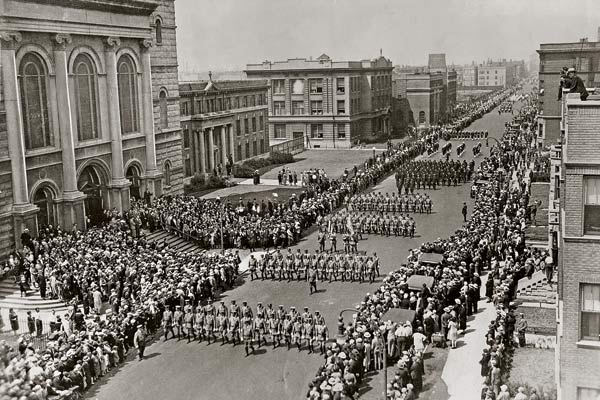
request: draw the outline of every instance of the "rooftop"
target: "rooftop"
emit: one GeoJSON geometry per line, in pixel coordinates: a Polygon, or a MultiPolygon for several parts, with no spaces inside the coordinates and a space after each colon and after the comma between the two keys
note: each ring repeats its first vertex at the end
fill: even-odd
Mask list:
{"type": "Polygon", "coordinates": [[[227,80],[217,81],[208,80],[204,81],[179,82],[179,93],[183,95],[187,94],[191,94],[199,92],[206,93],[212,91],[230,91],[268,88],[268,82],[265,80],[227,80]]]}
{"type": "Polygon", "coordinates": [[[276,71],[305,70],[313,70],[350,69],[390,68],[392,68],[392,64],[390,60],[382,56],[372,60],[348,61],[333,61],[327,54],[323,54],[316,59],[296,58],[288,59],[284,61],[276,61],[272,62],[267,60],[259,64],[247,64],[245,72],[276,71]]]}
{"type": "Polygon", "coordinates": [[[577,42],[559,43],[544,43],[540,44],[540,49],[536,50],[538,54],[539,53],[564,52],[568,52],[575,51],[579,52],[592,51],[600,51],[600,42],[592,42],[585,40],[581,40],[577,42]]]}
{"type": "Polygon", "coordinates": [[[160,4],[160,0],[26,0],[24,1],[30,3],[45,4],[80,9],[97,10],[127,14],[151,14],[160,4]]]}

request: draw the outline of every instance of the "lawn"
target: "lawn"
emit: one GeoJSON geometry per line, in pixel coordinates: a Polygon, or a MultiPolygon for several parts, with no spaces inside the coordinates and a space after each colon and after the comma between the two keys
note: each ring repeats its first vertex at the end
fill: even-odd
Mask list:
{"type": "Polygon", "coordinates": [[[528,325],[528,332],[534,333],[534,329],[537,334],[552,335],[556,333],[556,314],[555,309],[551,308],[525,307],[520,306],[517,310],[518,313],[523,313],[528,325]]]}
{"type": "Polygon", "coordinates": [[[547,400],[556,399],[556,386],[554,380],[554,360],[554,350],[530,348],[515,348],[510,379],[511,394],[515,394],[516,389],[520,386],[532,388],[536,388],[539,394],[544,393],[547,395],[541,399],[547,400]]]}

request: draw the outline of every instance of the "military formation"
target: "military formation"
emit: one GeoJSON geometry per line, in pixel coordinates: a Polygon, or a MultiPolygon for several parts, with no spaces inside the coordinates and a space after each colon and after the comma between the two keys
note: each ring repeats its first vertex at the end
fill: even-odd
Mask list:
{"type": "Polygon", "coordinates": [[[473,131],[459,130],[455,130],[453,131],[447,131],[442,135],[443,139],[448,141],[451,140],[471,140],[484,139],[488,137],[488,131],[478,130],[473,131]]]}
{"type": "Polygon", "coordinates": [[[456,186],[460,183],[466,182],[470,180],[476,163],[472,160],[468,164],[466,160],[461,161],[451,160],[420,160],[406,163],[397,169],[395,176],[399,195],[404,190],[405,195],[414,194],[414,189],[431,189],[435,190],[438,186],[456,186]]]}
{"type": "Polygon", "coordinates": [[[270,342],[273,348],[285,345],[288,350],[293,346],[300,350],[305,346],[312,354],[316,345],[322,355],[325,350],[325,346],[329,337],[326,321],[319,311],[315,311],[314,316],[306,306],[301,314],[292,306],[287,312],[281,304],[276,310],[271,303],[266,308],[259,302],[254,311],[245,300],[239,305],[236,300],[232,300],[228,308],[222,300],[218,306],[211,304],[204,306],[199,305],[195,308],[188,304],[182,308],[179,304],[174,311],[167,309],[163,312],[162,324],[164,331],[164,341],[168,340],[171,333],[171,338],[187,339],[188,343],[192,341],[206,341],[208,345],[220,341],[222,345],[230,343],[234,346],[243,343],[247,356],[255,351],[255,345],[260,348],[270,342]]]}
{"type": "Polygon", "coordinates": [[[298,248],[296,254],[289,249],[285,253],[279,250],[256,257],[251,254],[248,266],[251,281],[255,279],[285,281],[290,282],[294,280],[301,281],[308,281],[311,285],[311,295],[316,286],[316,281],[363,282],[367,280],[372,283],[380,274],[380,265],[379,258],[376,253],[371,256],[315,250],[311,255],[307,249],[303,254],[298,248]]]}
{"type": "MultiPolygon", "coordinates": [[[[432,199],[425,193],[407,194],[403,195],[394,193],[390,194],[381,192],[372,192],[365,194],[360,194],[349,199],[347,206],[348,210],[361,212],[374,211],[382,213],[431,213],[432,207],[432,199]]],[[[419,182],[419,187],[421,186],[421,182],[419,182]]]]}
{"type": "Polygon", "coordinates": [[[350,217],[353,228],[359,235],[362,240],[362,234],[403,237],[414,237],[416,230],[416,223],[412,216],[408,214],[404,215],[393,215],[377,213],[351,213],[350,217]]]}

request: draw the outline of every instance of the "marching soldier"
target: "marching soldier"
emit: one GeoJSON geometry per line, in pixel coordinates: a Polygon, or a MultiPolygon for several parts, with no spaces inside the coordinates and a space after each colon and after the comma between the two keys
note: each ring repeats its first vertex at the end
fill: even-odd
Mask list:
{"type": "Polygon", "coordinates": [[[173,312],[168,308],[164,311],[163,316],[163,321],[162,321],[164,332],[164,342],[165,340],[166,342],[169,331],[174,339],[175,335],[173,328],[173,312]]]}

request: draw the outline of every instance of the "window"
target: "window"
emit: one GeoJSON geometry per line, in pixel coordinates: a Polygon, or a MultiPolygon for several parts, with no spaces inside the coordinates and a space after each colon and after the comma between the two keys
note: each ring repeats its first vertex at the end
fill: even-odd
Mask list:
{"type": "Polygon", "coordinates": [[[259,130],[262,131],[264,130],[264,119],[263,115],[260,115],[259,118],[259,130]]]}
{"type": "Polygon", "coordinates": [[[323,102],[319,100],[320,101],[311,101],[311,115],[322,115],[323,113],[323,102]]]}
{"type": "Polygon", "coordinates": [[[255,139],[253,142],[253,155],[257,155],[258,154],[257,149],[257,142],[255,139]]]}
{"type": "Polygon", "coordinates": [[[158,44],[162,44],[162,24],[159,18],[155,21],[155,25],[156,43],[158,44]]]}
{"type": "Polygon", "coordinates": [[[167,161],[164,165],[164,171],[163,171],[165,186],[171,186],[171,166],[170,162],[167,161]]]}
{"type": "Polygon", "coordinates": [[[313,94],[319,94],[323,92],[323,79],[310,79],[310,93],[313,94]]]}
{"type": "Polygon", "coordinates": [[[252,132],[256,132],[256,117],[252,117],[252,132]]]}
{"type": "Polygon", "coordinates": [[[242,99],[242,107],[247,107],[248,105],[247,100],[247,96],[243,96],[242,99]]]}
{"type": "Polygon", "coordinates": [[[260,150],[261,154],[265,153],[265,142],[263,138],[261,138],[260,141],[260,150]]]}
{"type": "Polygon", "coordinates": [[[296,79],[292,81],[292,94],[295,95],[303,95],[304,93],[304,80],[302,79],[296,79]]]}
{"type": "Polygon", "coordinates": [[[78,137],[79,141],[94,139],[98,138],[99,134],[97,104],[97,77],[94,66],[89,56],[80,53],[76,58],[74,64],[74,77],[75,101],[77,121],[78,137]]]}
{"type": "Polygon", "coordinates": [[[315,138],[322,139],[323,137],[323,125],[321,124],[312,124],[311,127],[311,138],[315,138]]]}
{"type": "Polygon", "coordinates": [[[337,100],[337,113],[340,114],[344,114],[346,113],[345,108],[345,100],[337,100]]]}
{"type": "Polygon", "coordinates": [[[254,95],[250,95],[252,96],[249,96],[249,105],[250,107],[254,107],[256,104],[256,99],[254,95]]]}
{"type": "Polygon", "coordinates": [[[188,102],[186,101],[182,102],[181,101],[180,107],[181,105],[181,111],[182,115],[189,115],[189,111],[188,102]]]}
{"type": "Polygon", "coordinates": [[[277,95],[278,94],[284,94],[285,92],[285,88],[284,90],[285,84],[285,80],[283,79],[275,79],[272,81],[273,87],[273,94],[277,95]]]}
{"type": "Polygon", "coordinates": [[[347,138],[346,137],[346,135],[345,124],[340,124],[338,125],[337,126],[337,130],[338,138],[343,139],[347,138]]]}
{"type": "Polygon", "coordinates": [[[132,58],[126,54],[120,57],[117,68],[118,72],[119,99],[121,123],[121,133],[124,134],[139,131],[138,96],[137,89],[137,75],[132,58]]]}
{"type": "Polygon", "coordinates": [[[584,182],[584,234],[591,235],[600,235],[600,176],[596,177],[585,177],[584,182]]]}
{"type": "Polygon", "coordinates": [[[422,124],[426,122],[425,111],[420,111],[419,114],[419,118],[418,120],[420,124],[422,124]]]}
{"type": "Polygon", "coordinates": [[[249,123],[248,118],[244,118],[244,133],[247,134],[249,133],[249,123]]]}
{"type": "Polygon", "coordinates": [[[273,103],[274,111],[274,115],[284,115],[285,111],[285,101],[274,101],[273,103]]]}
{"type": "Polygon", "coordinates": [[[241,143],[238,143],[237,147],[236,156],[236,160],[241,160],[243,159],[242,154],[242,148],[241,143]]]}
{"type": "Polygon", "coordinates": [[[286,138],[286,125],[284,124],[275,124],[274,127],[274,138],[277,139],[282,139],[286,138]]]}
{"type": "Polygon", "coordinates": [[[586,388],[578,387],[577,390],[577,400],[596,400],[600,399],[600,389],[586,388]]]}
{"type": "Polygon", "coordinates": [[[239,108],[239,97],[235,97],[234,99],[233,108],[239,108]]]}
{"type": "Polygon", "coordinates": [[[161,90],[159,94],[159,99],[160,121],[160,127],[163,128],[167,128],[168,126],[168,113],[167,94],[165,90],[161,90]]]}
{"type": "Polygon", "coordinates": [[[245,144],[245,157],[247,158],[251,156],[250,153],[250,148],[248,140],[245,144]]]}
{"type": "Polygon", "coordinates": [[[190,147],[190,140],[189,129],[184,129],[183,132],[183,147],[186,149],[190,147]]]}
{"type": "Polygon", "coordinates": [[[581,321],[580,338],[584,340],[589,340],[600,341],[600,284],[581,284],[581,321]]]}
{"type": "Polygon", "coordinates": [[[336,93],[339,94],[345,94],[345,79],[343,78],[337,78],[336,81],[336,93]]]}
{"type": "Polygon", "coordinates": [[[203,101],[201,100],[197,100],[196,103],[196,107],[195,114],[199,114],[203,113],[203,101]]]}
{"type": "Polygon", "coordinates": [[[236,135],[239,136],[241,135],[241,122],[238,118],[236,121],[236,135]]]}
{"type": "Polygon", "coordinates": [[[20,64],[20,97],[24,132],[25,136],[25,146],[27,150],[53,146],[53,139],[50,129],[47,95],[48,76],[44,65],[41,58],[36,53],[28,53],[23,58],[20,64]]]}
{"type": "Polygon", "coordinates": [[[292,115],[303,115],[304,113],[304,101],[292,101],[292,115]]]}

